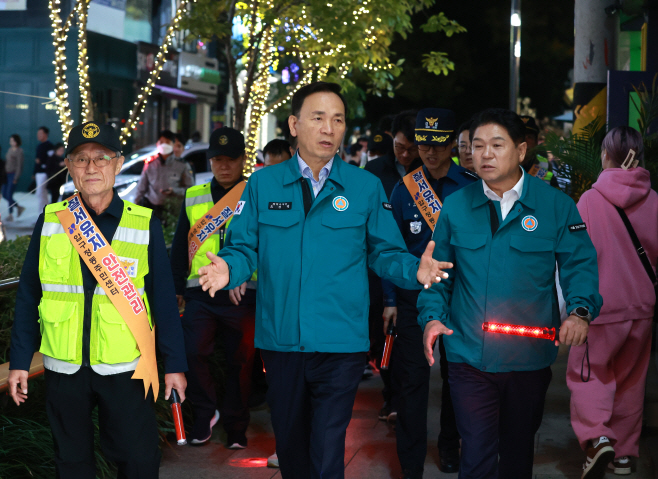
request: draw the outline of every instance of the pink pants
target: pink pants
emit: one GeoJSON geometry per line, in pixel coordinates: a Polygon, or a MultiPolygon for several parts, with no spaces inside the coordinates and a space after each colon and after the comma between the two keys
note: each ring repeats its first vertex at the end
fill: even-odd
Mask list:
{"type": "MultiPolygon", "coordinates": [[[[624,456],[639,456],[639,439],[641,430],[646,377],[650,356],[652,319],[638,319],[598,325],[594,323],[590,326],[588,337],[591,374],[589,382],[581,382],[581,365],[585,351],[585,345],[570,348],[567,370],[567,384],[571,392],[571,417],[572,427],[584,451],[588,441],[604,435],[611,440],[617,458],[624,456]]],[[[582,377],[587,378],[587,362],[585,361],[582,377]]]]}

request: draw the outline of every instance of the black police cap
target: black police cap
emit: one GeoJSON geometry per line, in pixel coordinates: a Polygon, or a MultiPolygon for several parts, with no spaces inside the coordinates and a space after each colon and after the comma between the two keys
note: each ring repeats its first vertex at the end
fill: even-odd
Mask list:
{"type": "Polygon", "coordinates": [[[453,138],[455,134],[456,120],[454,112],[448,109],[436,108],[427,108],[419,111],[416,118],[415,137],[415,144],[426,145],[444,145],[450,142],[453,138]]]}
{"type": "Polygon", "coordinates": [[[378,151],[384,153],[388,152],[393,146],[393,140],[389,135],[382,131],[375,131],[369,139],[368,144],[368,151],[378,151]]]}
{"type": "Polygon", "coordinates": [[[245,143],[244,136],[238,131],[229,127],[222,127],[212,132],[209,142],[209,147],[206,153],[206,157],[208,160],[217,156],[227,156],[231,158],[236,158],[242,155],[245,150],[245,143]]]}
{"type": "Polygon", "coordinates": [[[524,123],[526,130],[527,130],[535,134],[539,134],[539,129],[534,118],[530,116],[525,115],[521,115],[523,116],[519,116],[524,123]]]}
{"type": "Polygon", "coordinates": [[[76,149],[80,145],[88,143],[97,143],[115,152],[121,152],[122,148],[118,133],[112,126],[101,124],[92,121],[86,122],[71,129],[68,136],[66,155],[68,155],[76,149]]]}

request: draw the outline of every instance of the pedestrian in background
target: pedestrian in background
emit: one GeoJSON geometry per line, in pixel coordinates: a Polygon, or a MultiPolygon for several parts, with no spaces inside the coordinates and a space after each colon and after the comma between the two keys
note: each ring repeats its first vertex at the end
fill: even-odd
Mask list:
{"type": "Polygon", "coordinates": [[[470,133],[471,119],[461,125],[458,131],[457,141],[457,145],[459,160],[459,165],[473,172],[476,172],[473,164],[472,149],[469,135],[470,133]]]}
{"type": "Polygon", "coordinates": [[[34,173],[36,185],[36,193],[38,201],[37,211],[41,213],[48,203],[48,192],[46,183],[48,176],[47,172],[49,152],[50,152],[54,149],[54,145],[49,140],[49,129],[43,125],[37,132],[37,139],[40,142],[36,149],[36,156],[34,168],[34,173]]]}
{"type": "Polygon", "coordinates": [[[60,195],[59,190],[61,186],[65,183],[67,172],[62,170],[65,166],[64,158],[65,152],[65,145],[61,142],[54,145],[54,148],[49,153],[47,165],[47,173],[49,180],[47,186],[49,192],[53,203],[58,201],[60,195]]]}
{"type": "Polygon", "coordinates": [[[578,204],[578,208],[597,252],[601,294],[604,302],[600,315],[590,327],[587,345],[571,347],[567,372],[567,384],[571,392],[571,422],[581,446],[587,454],[583,477],[589,479],[602,478],[609,463],[615,474],[631,474],[630,457],[638,457],[646,377],[650,357],[652,322],[656,300],[655,288],[639,254],[644,255],[654,276],[658,254],[658,194],[651,189],[650,174],[644,167],[644,149],[641,134],[629,126],[613,128],[605,137],[602,147],[602,172],[592,188],[583,194],[578,204]],[[638,251],[623,220],[625,214],[644,252],[638,251]],[[587,357],[592,372],[583,373],[583,361],[587,366],[587,357]],[[590,378],[584,383],[583,375],[590,378]]]}
{"type": "MultiPolygon", "coordinates": [[[[13,221],[13,213],[14,203],[13,194],[22,172],[24,160],[24,152],[21,146],[22,142],[19,134],[12,134],[9,139],[10,147],[7,153],[5,161],[6,180],[2,187],[2,195],[9,204],[9,214],[6,218],[6,221],[13,221]]],[[[25,208],[16,203],[17,217],[20,217],[25,208]]]]}
{"type": "Polygon", "coordinates": [[[281,163],[290,159],[294,153],[291,150],[291,146],[288,141],[281,139],[275,139],[267,143],[263,149],[264,166],[272,166],[281,163]]]}
{"type": "Polygon", "coordinates": [[[194,185],[192,172],[188,164],[177,160],[174,154],[174,145],[176,138],[173,132],[169,130],[162,130],[156,143],[158,151],[157,155],[144,165],[137,188],[135,200],[136,203],[152,209],[157,218],[162,219],[165,201],[168,197],[175,196],[182,197],[185,193],[186,189],[194,185]]]}

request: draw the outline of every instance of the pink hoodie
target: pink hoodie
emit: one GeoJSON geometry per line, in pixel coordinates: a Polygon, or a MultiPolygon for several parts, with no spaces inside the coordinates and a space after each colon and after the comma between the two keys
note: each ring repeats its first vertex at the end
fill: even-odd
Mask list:
{"type": "Polygon", "coordinates": [[[618,206],[624,209],[655,271],[658,260],[658,194],[651,189],[649,172],[643,168],[624,170],[617,168],[604,169],[591,189],[583,194],[577,205],[597,252],[600,284],[600,293],[604,299],[600,315],[593,324],[610,323],[627,320],[652,318],[656,299],[655,291],[634,247],[620,216],[614,206],[618,206]]]}

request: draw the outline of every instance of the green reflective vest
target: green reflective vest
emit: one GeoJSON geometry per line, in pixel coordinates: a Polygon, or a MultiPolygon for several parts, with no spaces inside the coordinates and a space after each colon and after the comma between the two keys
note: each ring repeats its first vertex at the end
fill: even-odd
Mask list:
{"type": "MultiPolygon", "coordinates": [[[[65,232],[56,214],[65,208],[63,201],[46,206],[44,222],[40,239],[39,275],[43,294],[39,307],[39,321],[42,338],[40,352],[56,359],[79,365],[82,361],[82,348],[85,300],[81,267],[78,254],[65,232]]],[[[121,316],[103,289],[98,284],[93,293],[89,352],[91,365],[131,362],[140,356],[135,339],[121,316]]],[[[149,226],[152,210],[124,201],[124,211],[111,243],[113,249],[145,304],[149,320],[152,325],[149,305],[144,290],[144,278],[149,270],[148,262],[149,226]]],[[[102,259],[98,255],[95,260],[100,264],[102,259]]]]}
{"type": "MultiPolygon", "coordinates": [[[[213,207],[215,203],[212,197],[210,183],[194,186],[186,190],[185,203],[186,212],[191,228],[213,207]]],[[[202,244],[193,257],[189,275],[187,280],[186,287],[189,288],[200,286],[198,270],[202,267],[208,265],[212,262],[207,258],[206,253],[210,251],[216,254],[221,248],[225,231],[218,229],[202,244]]],[[[227,230],[233,217],[232,215],[224,225],[227,230]]],[[[256,271],[251,277],[251,281],[256,281],[257,277],[256,271]]]]}

